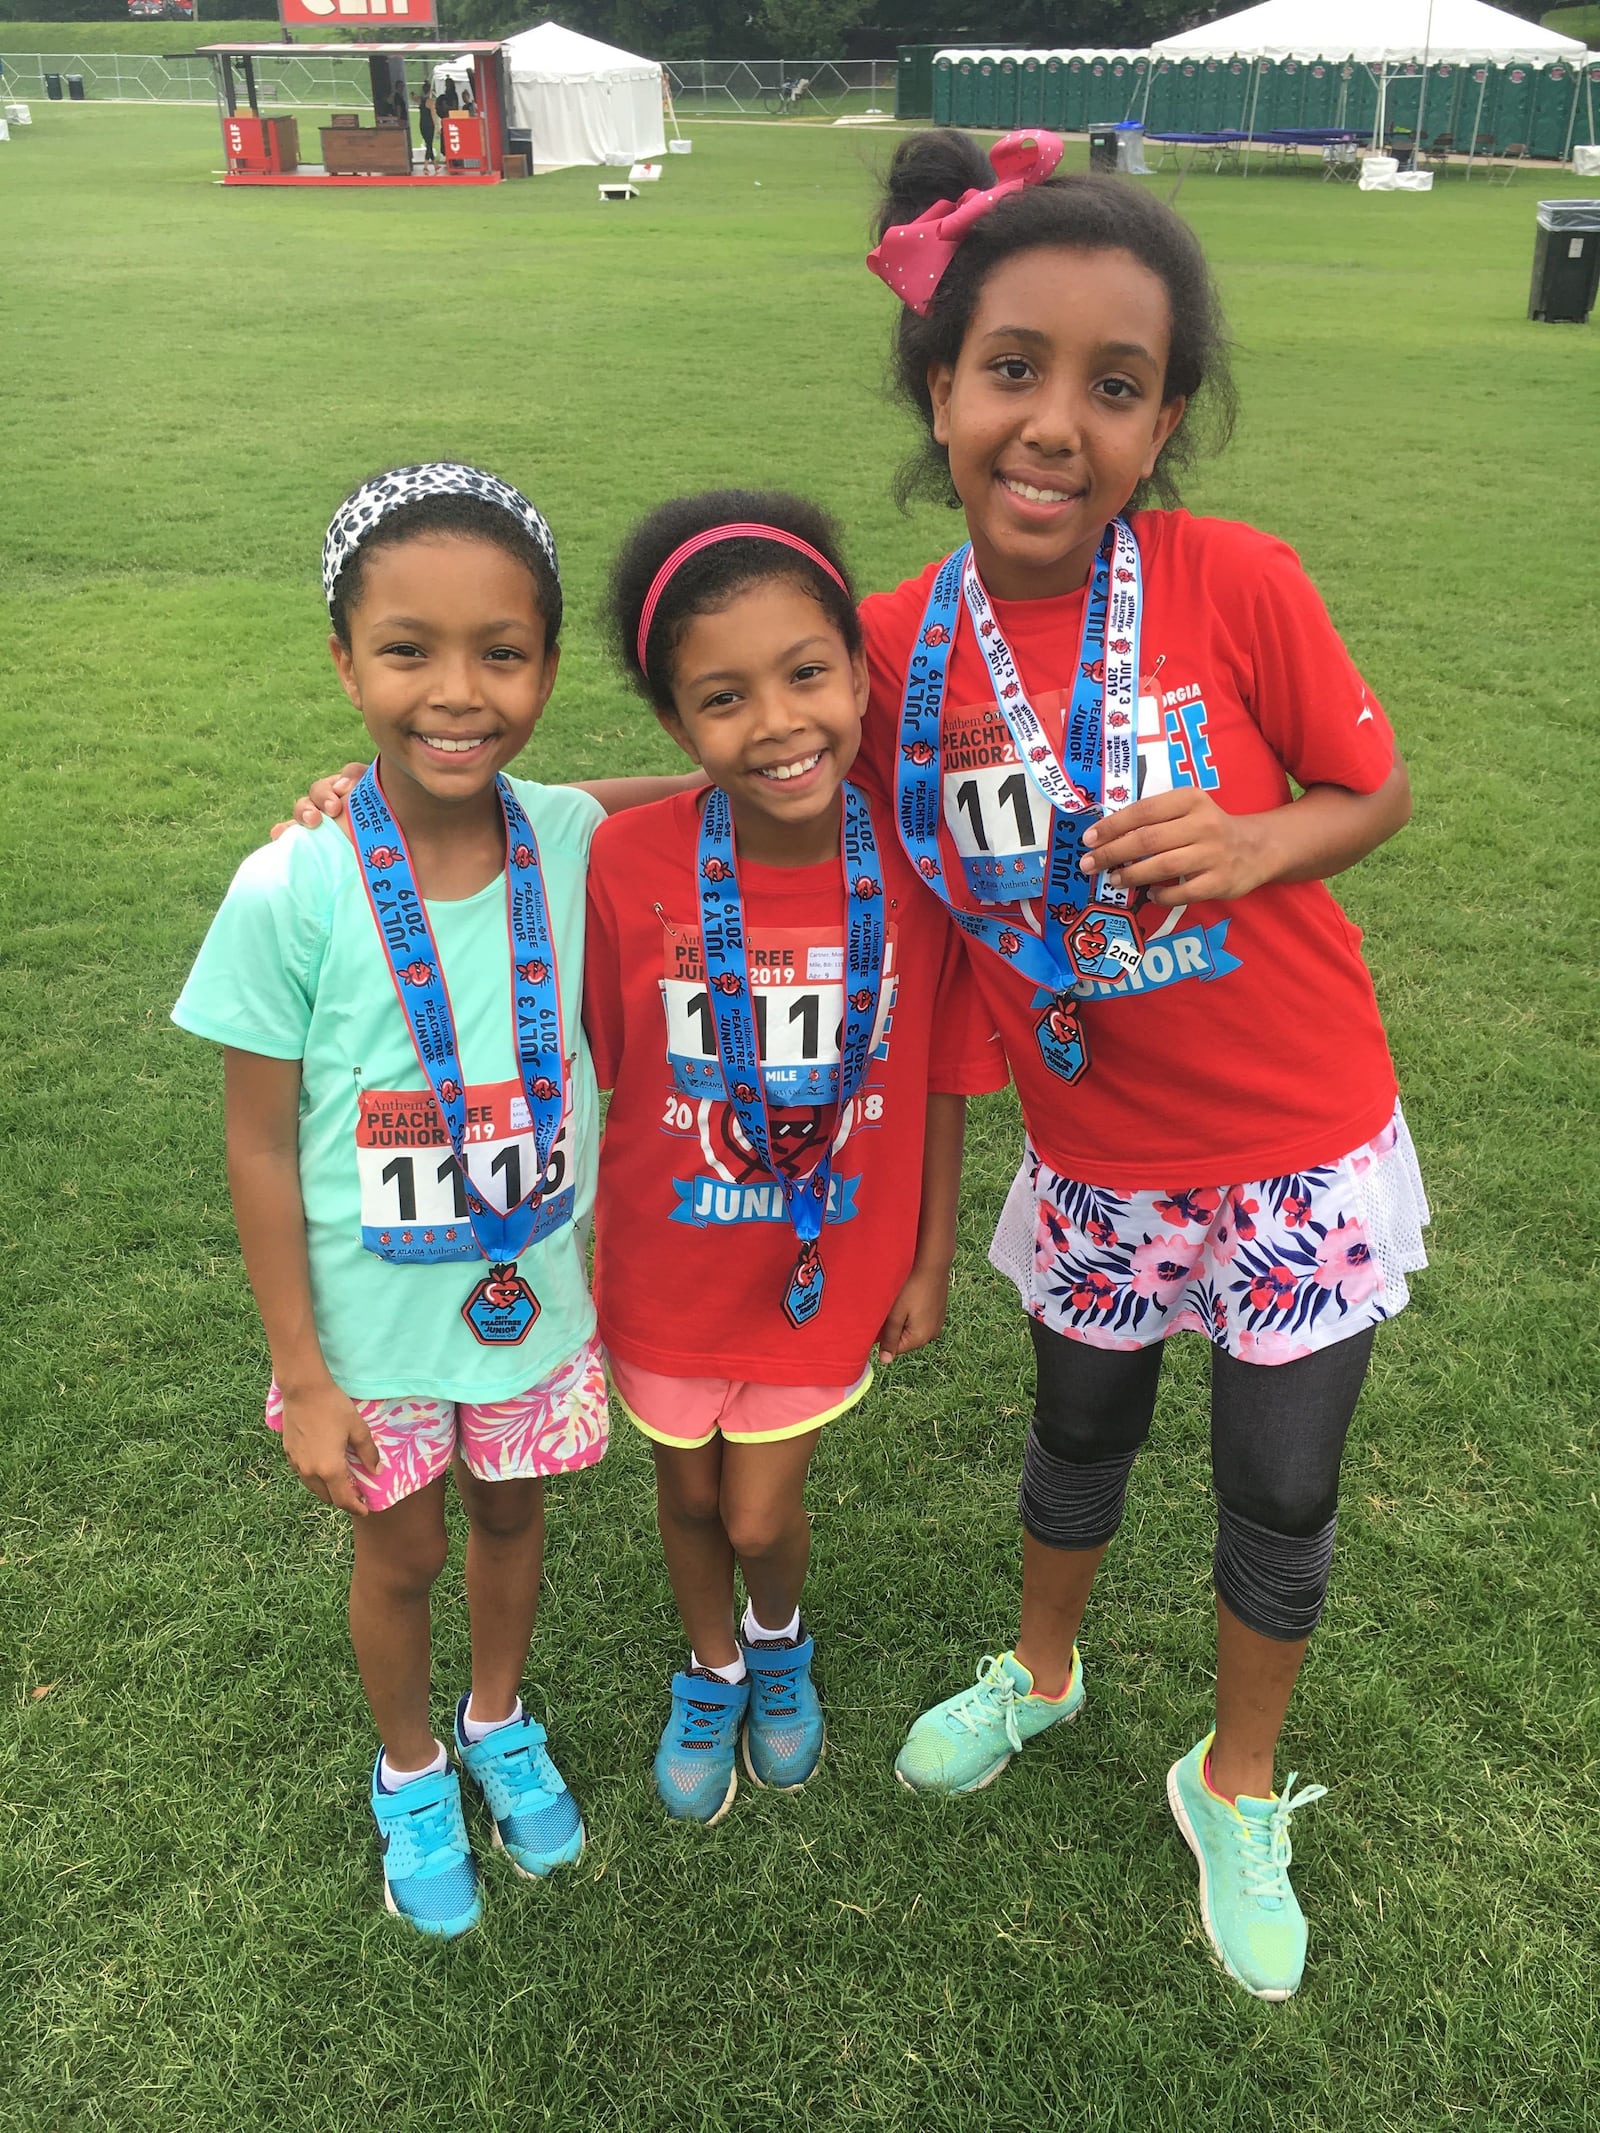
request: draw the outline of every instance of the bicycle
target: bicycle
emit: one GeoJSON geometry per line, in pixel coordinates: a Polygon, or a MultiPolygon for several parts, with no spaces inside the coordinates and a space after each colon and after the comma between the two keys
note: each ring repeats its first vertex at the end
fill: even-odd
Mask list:
{"type": "Polygon", "coordinates": [[[767,92],[764,98],[764,107],[769,115],[776,117],[795,114],[802,100],[810,90],[810,77],[802,77],[797,79],[780,83],[775,90],[767,92]]]}

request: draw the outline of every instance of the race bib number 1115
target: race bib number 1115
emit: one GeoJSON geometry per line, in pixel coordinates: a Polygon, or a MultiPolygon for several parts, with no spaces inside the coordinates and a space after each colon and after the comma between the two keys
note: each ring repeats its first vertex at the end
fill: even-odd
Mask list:
{"type": "MultiPolygon", "coordinates": [[[[356,1136],[363,1247],[392,1264],[415,1264],[478,1260],[482,1256],[468,1220],[467,1183],[455,1159],[431,1093],[423,1091],[361,1091],[356,1136]]],[[[466,1091],[466,1144],[472,1175],[501,1209],[518,1203],[531,1187],[530,1167],[537,1161],[530,1112],[518,1081],[469,1086],[466,1091]]],[[[546,1169],[543,1202],[531,1233],[535,1241],[570,1220],[575,1192],[569,1174],[568,1124],[564,1121],[546,1169]]]]}

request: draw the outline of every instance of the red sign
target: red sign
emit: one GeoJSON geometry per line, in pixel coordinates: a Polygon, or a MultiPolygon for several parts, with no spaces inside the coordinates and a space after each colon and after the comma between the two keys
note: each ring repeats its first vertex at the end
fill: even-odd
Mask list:
{"type": "Polygon", "coordinates": [[[482,123],[475,117],[465,117],[453,112],[445,117],[442,130],[442,145],[446,163],[480,163],[484,154],[482,123]]]}
{"type": "Polygon", "coordinates": [[[277,168],[268,131],[269,122],[249,114],[229,115],[223,122],[224,149],[230,171],[246,174],[266,174],[277,168]]]}
{"type": "Polygon", "coordinates": [[[437,0],[278,0],[280,21],[284,26],[311,27],[347,26],[353,24],[411,28],[433,28],[437,26],[437,0]]]}

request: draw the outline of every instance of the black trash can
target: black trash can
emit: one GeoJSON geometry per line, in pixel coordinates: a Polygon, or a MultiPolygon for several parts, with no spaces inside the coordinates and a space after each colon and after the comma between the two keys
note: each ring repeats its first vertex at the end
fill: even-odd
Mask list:
{"type": "Polygon", "coordinates": [[[1600,288],[1600,199],[1538,202],[1536,240],[1528,312],[1530,321],[1586,323],[1600,288]]]}
{"type": "Polygon", "coordinates": [[[46,73],[44,77],[47,98],[51,100],[61,100],[63,96],[62,76],[58,73],[46,73]]]}
{"type": "Polygon", "coordinates": [[[1118,132],[1114,126],[1092,128],[1089,134],[1089,166],[1092,171],[1116,172],[1118,153],[1118,132]]]}
{"type": "Polygon", "coordinates": [[[77,74],[69,74],[65,77],[67,93],[70,100],[80,101],[85,100],[85,87],[84,78],[77,74]]]}

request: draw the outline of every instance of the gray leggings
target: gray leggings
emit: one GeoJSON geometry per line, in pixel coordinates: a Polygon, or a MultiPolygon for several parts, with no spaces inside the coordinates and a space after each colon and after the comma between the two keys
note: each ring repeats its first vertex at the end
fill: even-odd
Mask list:
{"type": "MultiPolygon", "coordinates": [[[[1371,1354],[1373,1327],[1308,1356],[1273,1366],[1243,1363],[1215,1348],[1212,1352],[1211,1443],[1219,1526],[1213,1568],[1217,1594],[1247,1628],[1287,1642],[1307,1637],[1320,1618],[1331,1572],[1341,1455],[1371,1354]]],[[[1030,1321],[1038,1369],[1035,1413],[1026,1448],[1018,1508],[1027,1531],[1046,1546],[1084,1551],[1108,1543],[1120,1525],[1131,1467],[1150,1430],[1165,1344],[1134,1351],[1106,1351],[1077,1342],[1030,1321]]]]}

